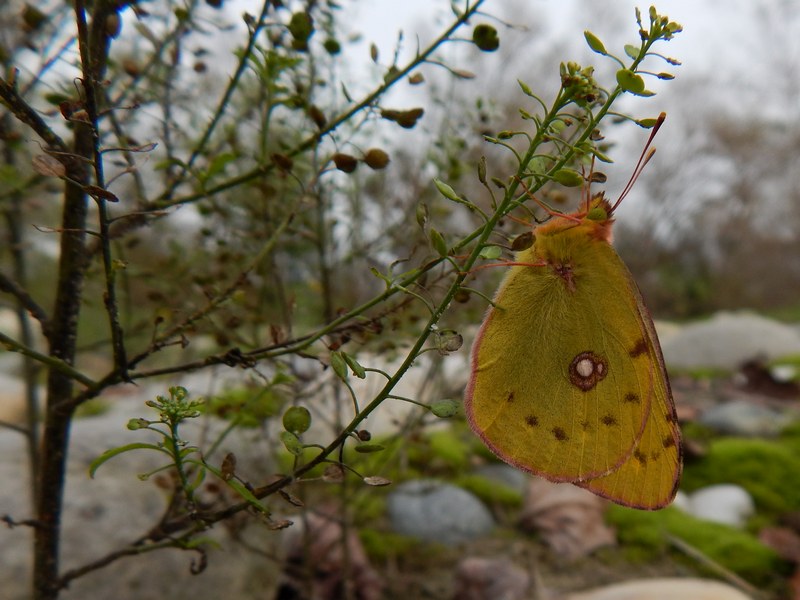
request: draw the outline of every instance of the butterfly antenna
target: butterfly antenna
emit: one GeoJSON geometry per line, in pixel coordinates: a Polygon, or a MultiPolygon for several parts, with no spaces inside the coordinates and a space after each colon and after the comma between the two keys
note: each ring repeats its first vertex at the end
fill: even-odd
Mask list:
{"type": "Polygon", "coordinates": [[[662,112],[659,116],[651,131],[650,135],[635,167],[632,175],[619,197],[611,208],[611,212],[613,212],[630,191],[647,164],[655,153],[656,149],[651,147],[654,138],[666,117],[666,113],[662,112]]]}

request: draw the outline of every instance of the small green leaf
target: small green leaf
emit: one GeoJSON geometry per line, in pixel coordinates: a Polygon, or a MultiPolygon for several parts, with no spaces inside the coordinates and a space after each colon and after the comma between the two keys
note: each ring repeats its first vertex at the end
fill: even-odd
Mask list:
{"type": "Polygon", "coordinates": [[[431,227],[430,234],[430,239],[433,247],[436,252],[441,256],[447,256],[448,252],[448,248],[446,243],[441,233],[431,227]]]}
{"type": "Polygon", "coordinates": [[[590,48],[595,52],[603,56],[607,55],[607,52],[602,41],[598,38],[592,33],[587,30],[584,32],[584,36],[590,48]]]}
{"type": "Polygon", "coordinates": [[[602,162],[607,163],[613,163],[613,161],[610,157],[599,150],[595,148],[592,152],[595,157],[602,162]]]}
{"type": "Polygon", "coordinates": [[[382,451],[386,448],[383,445],[375,443],[362,443],[355,446],[356,452],[363,453],[373,453],[382,451]]]}
{"type": "Polygon", "coordinates": [[[330,359],[331,361],[331,366],[336,374],[341,380],[346,381],[348,376],[348,371],[346,363],[342,355],[339,351],[335,351],[331,353],[330,359]]]}
{"type": "Polygon", "coordinates": [[[282,431],[280,434],[280,438],[285,447],[292,455],[299,456],[303,451],[303,445],[295,434],[289,431],[282,431]]]}
{"type": "Polygon", "coordinates": [[[348,365],[355,376],[360,379],[366,379],[366,372],[363,366],[358,363],[356,359],[352,356],[342,351],[342,355],[347,365],[348,365]]]}
{"type": "Polygon", "coordinates": [[[493,260],[499,258],[502,254],[502,250],[499,246],[491,245],[485,247],[481,249],[479,256],[484,259],[493,260]]]}
{"type": "Polygon", "coordinates": [[[635,120],[636,124],[644,128],[648,129],[654,127],[658,120],[657,118],[647,118],[645,119],[635,120]]]}
{"type": "Polygon", "coordinates": [[[424,228],[428,220],[429,215],[429,211],[426,203],[420,201],[416,208],[416,218],[418,225],[422,228],[424,228]]]}
{"type": "Polygon", "coordinates": [[[496,177],[491,177],[492,182],[497,188],[505,190],[507,187],[506,183],[502,180],[496,177]]]}
{"type": "Polygon", "coordinates": [[[222,172],[227,164],[237,159],[233,153],[225,152],[214,157],[210,163],[206,171],[202,176],[204,180],[210,179],[214,176],[222,172]]]}
{"type": "Polygon", "coordinates": [[[486,183],[486,160],[485,156],[481,156],[479,160],[478,167],[478,178],[481,183],[485,185],[486,183]]]}
{"type": "Polygon", "coordinates": [[[305,12],[295,12],[292,16],[288,25],[288,29],[292,36],[296,41],[303,42],[307,41],[310,37],[314,30],[313,22],[309,14],[305,12]]]}
{"type": "Polygon", "coordinates": [[[643,78],[629,69],[619,69],[616,74],[616,81],[623,90],[639,95],[645,90],[645,84],[643,78]]]}
{"type": "Polygon", "coordinates": [[[524,94],[530,97],[534,97],[534,95],[531,88],[524,82],[518,79],[517,81],[520,87],[524,94]]]}
{"type": "Polygon", "coordinates": [[[638,47],[631,44],[627,44],[624,46],[624,50],[627,56],[632,59],[637,59],[639,54],[640,49],[638,47]]]}
{"type": "Polygon", "coordinates": [[[285,430],[297,434],[303,433],[309,429],[312,420],[311,415],[308,409],[302,406],[291,406],[285,412],[282,419],[282,423],[285,430]]]}
{"type": "Polygon", "coordinates": [[[137,449],[146,449],[155,450],[169,455],[168,451],[162,447],[154,444],[144,443],[132,443],[105,451],[91,462],[89,466],[89,474],[92,479],[98,468],[103,464],[112,458],[126,452],[137,449]]]}
{"type": "Polygon", "coordinates": [[[430,406],[430,412],[440,418],[449,418],[457,414],[460,403],[451,399],[442,399],[432,403],[430,406]]]}
{"type": "Polygon", "coordinates": [[[552,175],[553,180],[566,187],[576,187],[580,186],[585,182],[583,177],[577,170],[566,168],[562,168],[552,175]]]}
{"type": "Polygon", "coordinates": [[[433,179],[434,183],[440,193],[446,198],[457,202],[461,202],[461,200],[452,187],[442,181],[438,179],[433,179]]]}

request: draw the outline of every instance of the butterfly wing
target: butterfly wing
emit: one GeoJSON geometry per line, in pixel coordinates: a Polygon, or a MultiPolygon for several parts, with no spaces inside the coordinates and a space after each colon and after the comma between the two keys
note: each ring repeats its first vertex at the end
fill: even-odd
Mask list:
{"type": "Polygon", "coordinates": [[[629,280],[629,284],[637,301],[637,310],[645,335],[649,360],[656,370],[654,380],[651,406],[642,436],[629,459],[616,470],[604,476],[578,484],[595,493],[627,506],[650,510],[661,508],[671,503],[677,491],[681,470],[681,447],[680,432],[662,354],[652,319],[630,274],[620,259],[629,280]]]}
{"type": "MultiPolygon", "coordinates": [[[[625,266],[607,242],[581,235],[577,227],[574,235],[560,237],[556,248],[533,248],[518,255],[517,262],[533,265],[512,267],[504,281],[473,345],[472,372],[465,398],[465,407],[470,425],[494,453],[510,464],[553,481],[582,482],[614,472],[629,460],[643,436],[653,398],[655,380],[662,374],[650,350],[652,335],[643,328],[636,295],[631,293],[631,279],[625,266]],[[553,255],[543,264],[543,253],[553,255]]],[[[621,482],[608,480],[611,495],[621,482]]]]}

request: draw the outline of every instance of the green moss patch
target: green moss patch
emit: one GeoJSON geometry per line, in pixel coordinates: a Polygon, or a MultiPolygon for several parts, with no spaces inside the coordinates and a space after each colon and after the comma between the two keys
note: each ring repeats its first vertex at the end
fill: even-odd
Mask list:
{"type": "Polygon", "coordinates": [[[796,483],[800,470],[800,455],[790,442],[735,438],[722,438],[711,442],[707,456],[701,461],[687,466],[682,481],[682,488],[690,491],[709,485],[724,483],[736,484],[747,490],[753,497],[759,512],[771,517],[794,510],[800,510],[800,487],[796,483]]]}
{"type": "MultiPolygon", "coordinates": [[[[671,546],[669,539],[673,536],[695,548],[714,562],[737,574],[756,586],[773,584],[778,573],[788,574],[791,567],[772,550],[759,542],[753,535],[724,525],[697,519],[676,508],[670,508],[655,512],[638,511],[617,506],[611,506],[607,514],[607,521],[617,527],[618,540],[625,548],[626,557],[633,562],[642,562],[655,559],[664,554],[671,546]]],[[[692,560],[693,565],[700,571],[704,570],[703,564],[692,560]]]]}

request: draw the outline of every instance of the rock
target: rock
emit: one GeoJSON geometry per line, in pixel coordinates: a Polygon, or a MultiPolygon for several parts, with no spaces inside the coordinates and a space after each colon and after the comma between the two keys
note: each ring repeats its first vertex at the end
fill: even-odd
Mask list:
{"type": "Polygon", "coordinates": [[[708,320],[688,325],[661,340],[665,361],[669,367],[686,369],[707,368],[714,368],[734,371],[743,363],[749,360],[760,358],[769,360],[783,356],[800,354],[800,336],[794,327],[748,312],[720,312],[708,320]]]}
{"type": "Polygon", "coordinates": [[[786,426],[792,422],[792,416],[778,412],[770,408],[742,400],[735,400],[710,407],[699,416],[698,422],[703,425],[721,433],[744,436],[775,437],[786,426]]]}
{"type": "Polygon", "coordinates": [[[530,480],[530,476],[524,472],[509,465],[498,463],[491,463],[480,466],[476,469],[475,474],[504,485],[522,494],[526,492],[530,480]]]}
{"type": "Polygon", "coordinates": [[[717,581],[700,579],[680,578],[658,578],[637,580],[606,586],[592,590],[567,595],[563,600],[750,600],[750,598],[738,590],[732,587],[717,581]]]}
{"type": "Polygon", "coordinates": [[[719,484],[702,488],[689,495],[687,512],[695,517],[709,521],[725,524],[738,528],[743,528],[748,518],[755,513],[755,504],[749,493],[742,487],[731,484],[719,484]]]}
{"type": "Polygon", "coordinates": [[[399,533],[417,538],[423,541],[454,545],[487,535],[494,527],[494,519],[483,503],[471,493],[456,486],[433,480],[412,480],[399,485],[389,495],[387,499],[388,514],[394,530],[399,533]]]}
{"type": "Polygon", "coordinates": [[[457,567],[453,600],[525,600],[530,598],[531,579],[527,571],[505,559],[490,559],[478,557],[469,557],[462,560],[457,567]]]}

